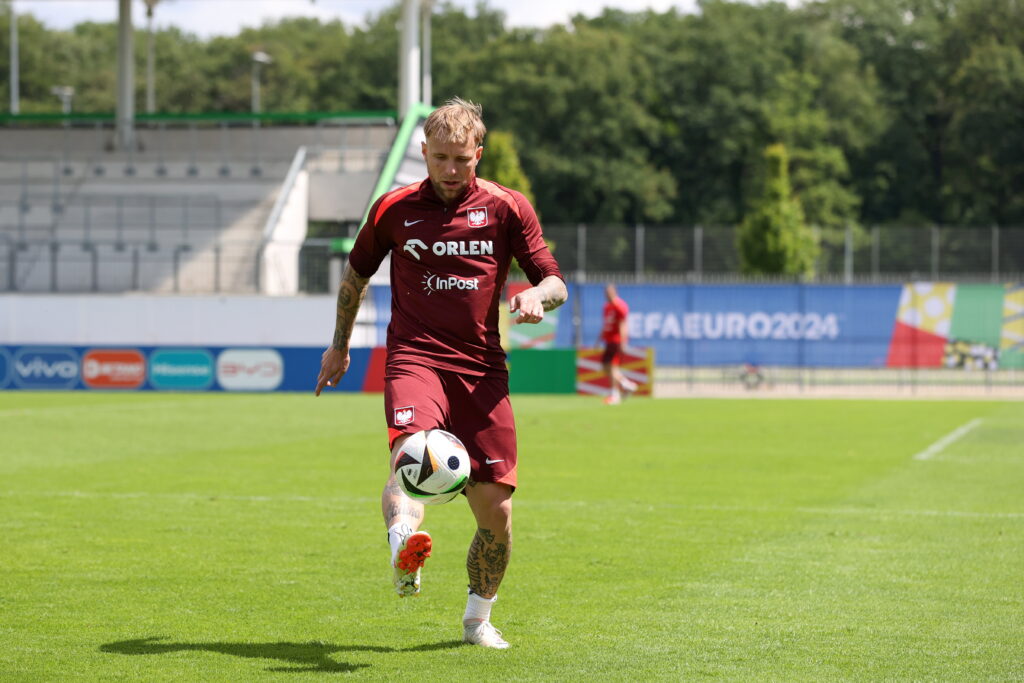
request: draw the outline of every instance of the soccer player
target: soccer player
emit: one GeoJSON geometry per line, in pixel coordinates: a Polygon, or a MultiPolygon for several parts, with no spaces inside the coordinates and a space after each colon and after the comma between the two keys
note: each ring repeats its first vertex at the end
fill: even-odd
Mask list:
{"type": "MultiPolygon", "coordinates": [[[[338,293],[335,338],[323,354],[315,392],[337,384],[349,367],[349,342],[357,312],[372,276],[389,253],[393,314],[388,328],[384,402],[392,457],[413,432],[439,427],[461,438],[471,458],[471,475],[465,493],[477,525],[467,556],[469,591],[463,622],[464,641],[492,648],[508,648],[508,643],[490,623],[490,613],[511,555],[512,495],[517,483],[516,431],[509,397],[508,376],[498,328],[498,305],[512,257],[516,259],[533,285],[509,300],[515,323],[536,323],[568,298],[559,267],[545,244],[534,209],[522,194],[475,176],[485,132],[480,106],[456,97],[434,111],[425,122],[421,149],[428,166],[428,179],[387,193],[374,203],[353,247],[338,293]]],[[[420,530],[425,506],[403,494],[392,471],[382,494],[382,510],[388,533],[395,588],[401,597],[420,592],[420,570],[432,547],[430,535],[420,530]]]]}
{"type": "Polygon", "coordinates": [[[614,284],[608,284],[605,289],[606,301],[603,311],[603,322],[601,337],[605,347],[602,359],[603,368],[609,380],[610,393],[604,400],[605,404],[614,405],[621,403],[623,394],[627,396],[638,388],[636,384],[624,375],[620,367],[623,355],[623,350],[628,344],[628,328],[627,321],[629,309],[625,301],[619,297],[614,284]]]}

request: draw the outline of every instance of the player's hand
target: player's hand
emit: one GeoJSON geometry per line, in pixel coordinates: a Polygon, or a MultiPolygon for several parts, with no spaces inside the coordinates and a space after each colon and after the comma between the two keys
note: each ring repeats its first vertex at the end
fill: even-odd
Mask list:
{"type": "Polygon", "coordinates": [[[350,357],[348,351],[343,352],[337,348],[329,347],[322,355],[320,372],[317,379],[315,395],[319,396],[323,388],[336,386],[347,371],[350,364],[350,357]]]}
{"type": "Polygon", "coordinates": [[[510,312],[514,313],[518,313],[517,317],[513,320],[513,324],[529,323],[534,324],[538,323],[544,318],[544,306],[539,292],[536,287],[532,287],[512,297],[510,301],[510,312]]]}

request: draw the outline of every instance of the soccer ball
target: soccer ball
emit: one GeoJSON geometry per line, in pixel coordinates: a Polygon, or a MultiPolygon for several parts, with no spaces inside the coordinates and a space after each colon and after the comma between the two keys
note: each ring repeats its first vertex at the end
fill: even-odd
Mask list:
{"type": "Polygon", "coordinates": [[[394,457],[395,478],[404,493],[414,500],[426,504],[435,505],[450,502],[463,490],[469,480],[470,461],[466,448],[456,436],[440,429],[432,429],[415,433],[405,441],[394,457]]]}

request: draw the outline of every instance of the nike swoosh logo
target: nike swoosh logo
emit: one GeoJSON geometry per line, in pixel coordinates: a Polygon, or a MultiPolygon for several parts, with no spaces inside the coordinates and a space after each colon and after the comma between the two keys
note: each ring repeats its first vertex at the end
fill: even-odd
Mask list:
{"type": "Polygon", "coordinates": [[[489,465],[504,461],[504,459],[495,459],[485,458],[485,464],[489,465]]]}
{"type": "Polygon", "coordinates": [[[404,226],[407,227],[418,223],[423,221],[425,219],[418,219],[420,220],[411,221],[405,220],[404,222],[404,226]]]}

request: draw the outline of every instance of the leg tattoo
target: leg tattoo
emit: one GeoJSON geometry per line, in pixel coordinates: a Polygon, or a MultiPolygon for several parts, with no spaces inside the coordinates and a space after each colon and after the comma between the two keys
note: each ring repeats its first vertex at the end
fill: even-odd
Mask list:
{"type": "Polygon", "coordinates": [[[396,482],[392,478],[385,487],[382,497],[382,510],[386,526],[390,526],[400,518],[404,517],[422,521],[423,514],[422,506],[408,499],[396,482]]]}
{"type": "Polygon", "coordinates": [[[467,560],[467,569],[469,577],[469,587],[472,592],[483,597],[491,598],[496,594],[507,567],[510,555],[510,538],[508,543],[496,542],[495,534],[489,529],[478,528],[469,550],[467,560]]]}

